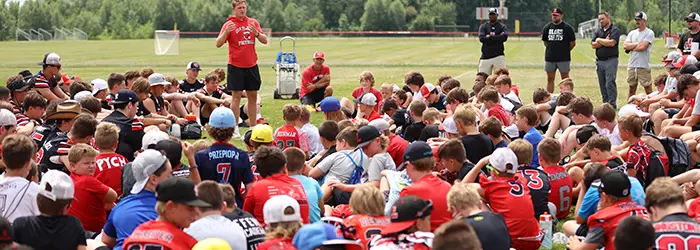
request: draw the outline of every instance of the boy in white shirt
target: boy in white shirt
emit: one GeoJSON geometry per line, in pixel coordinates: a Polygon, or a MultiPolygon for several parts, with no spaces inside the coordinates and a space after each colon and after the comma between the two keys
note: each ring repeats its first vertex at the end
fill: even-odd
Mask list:
{"type": "Polygon", "coordinates": [[[40,214],[37,203],[37,198],[40,188],[37,184],[26,179],[31,168],[30,163],[36,151],[36,145],[29,137],[18,134],[6,136],[2,143],[2,160],[6,167],[5,172],[0,178],[0,195],[5,198],[0,205],[4,208],[1,212],[0,215],[8,219],[11,224],[17,218],[27,216],[35,216],[40,214]]]}

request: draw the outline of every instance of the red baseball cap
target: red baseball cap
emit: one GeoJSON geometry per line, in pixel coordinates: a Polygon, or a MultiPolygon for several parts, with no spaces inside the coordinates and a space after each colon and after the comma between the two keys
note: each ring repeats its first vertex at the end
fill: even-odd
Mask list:
{"type": "Polygon", "coordinates": [[[433,90],[435,90],[436,87],[432,84],[430,83],[426,83],[420,88],[420,92],[423,97],[426,98],[428,97],[433,90]]]}
{"type": "Polygon", "coordinates": [[[552,15],[557,16],[561,16],[563,14],[563,10],[559,8],[554,8],[552,12],[552,15]]]}
{"type": "Polygon", "coordinates": [[[318,51],[314,53],[314,55],[313,59],[325,59],[325,54],[323,52],[319,51],[318,51]]]}
{"type": "Polygon", "coordinates": [[[61,82],[64,84],[70,85],[69,84],[73,83],[73,80],[64,73],[65,74],[62,74],[61,78],[61,82]]]}
{"type": "Polygon", "coordinates": [[[693,64],[698,61],[697,60],[694,56],[690,55],[685,55],[673,62],[672,67],[678,69],[682,68],[684,65],[689,64],[693,64]]]}

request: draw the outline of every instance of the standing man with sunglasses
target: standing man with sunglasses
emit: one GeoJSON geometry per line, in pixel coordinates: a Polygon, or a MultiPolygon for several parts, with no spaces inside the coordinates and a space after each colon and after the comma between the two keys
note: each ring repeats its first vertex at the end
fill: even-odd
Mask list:
{"type": "Polygon", "coordinates": [[[37,63],[42,66],[42,70],[30,80],[31,87],[49,101],[64,99],[68,99],[67,95],[63,91],[58,85],[58,83],[61,79],[60,69],[61,71],[61,59],[59,55],[55,53],[49,53],[44,56],[42,62],[37,63]]]}

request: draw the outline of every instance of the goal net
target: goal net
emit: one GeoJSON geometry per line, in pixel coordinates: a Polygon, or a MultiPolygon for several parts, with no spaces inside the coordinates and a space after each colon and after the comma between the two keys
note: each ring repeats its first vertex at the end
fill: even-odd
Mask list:
{"type": "Polygon", "coordinates": [[[154,35],[155,45],[155,55],[179,55],[180,50],[179,45],[180,32],[177,30],[156,30],[154,35]]]}

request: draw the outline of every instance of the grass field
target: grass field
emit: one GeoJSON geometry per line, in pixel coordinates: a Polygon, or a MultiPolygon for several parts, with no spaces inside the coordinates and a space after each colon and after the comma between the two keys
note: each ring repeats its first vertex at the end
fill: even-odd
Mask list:
{"type": "MultiPolygon", "coordinates": [[[[331,66],[333,87],[336,95],[348,97],[354,88],[358,87],[358,75],[365,70],[373,72],[377,84],[390,83],[402,85],[404,73],[412,70],[421,72],[428,82],[435,82],[440,75],[451,75],[461,81],[464,86],[471,88],[480,55],[480,43],[472,38],[305,38],[297,40],[297,56],[303,68],[310,64],[313,51],[325,51],[326,63],[331,66]]],[[[181,39],[179,56],[154,56],[154,40],[76,41],[50,42],[0,42],[0,53],[4,59],[0,64],[0,76],[9,76],[27,68],[36,74],[41,68],[35,64],[48,52],[58,52],[63,58],[63,72],[80,76],[87,81],[97,78],[105,78],[112,72],[124,72],[149,66],[166,75],[176,76],[181,80],[184,76],[186,62],[198,61],[206,73],[217,67],[226,67],[227,48],[215,48],[214,38],[208,39],[181,39]]],[[[546,77],[543,71],[544,48],[540,40],[511,38],[506,44],[506,55],[513,80],[519,87],[523,103],[531,103],[533,89],[546,86],[546,77]]],[[[275,73],[272,66],[279,48],[279,40],[274,38],[268,46],[257,46],[263,84],[261,91],[263,102],[262,115],[276,128],[283,123],[281,117],[281,107],[287,103],[298,103],[298,100],[273,100],[272,95],[275,85],[275,73]]],[[[595,69],[595,55],[587,40],[579,40],[579,44],[572,52],[572,69],[571,76],[575,82],[575,93],[590,97],[595,104],[601,104],[601,99],[595,69]]],[[[652,62],[655,66],[652,75],[657,75],[665,72],[660,63],[661,58],[667,51],[660,40],[653,44],[652,62]]],[[[618,71],[618,104],[624,103],[627,91],[626,69],[623,65],[618,71]]],[[[312,123],[318,125],[323,119],[321,113],[313,113],[312,123]]],[[[629,57],[621,51],[620,64],[625,65],[629,57]]],[[[566,249],[561,245],[556,245],[554,249],[566,249]]],[[[236,145],[242,146],[242,142],[234,141],[236,145]]]]}

